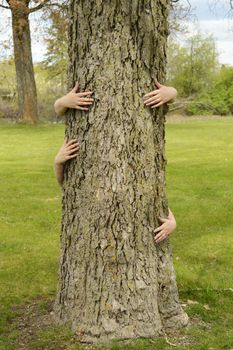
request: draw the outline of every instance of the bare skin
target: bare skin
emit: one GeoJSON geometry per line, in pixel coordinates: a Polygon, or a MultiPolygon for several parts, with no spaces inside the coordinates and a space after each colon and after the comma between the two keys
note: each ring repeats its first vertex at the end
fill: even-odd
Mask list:
{"type": "Polygon", "coordinates": [[[55,111],[58,116],[64,116],[68,108],[81,110],[88,111],[89,107],[93,104],[94,100],[91,96],[94,93],[91,91],[80,92],[80,87],[78,82],[76,82],[76,84],[72,90],[68,93],[55,101],[54,106],[55,111]]]}
{"type": "Polygon", "coordinates": [[[172,212],[169,207],[169,213],[167,218],[159,218],[160,222],[162,222],[162,224],[154,230],[155,236],[154,238],[156,243],[158,243],[165,239],[166,238],[175,230],[176,226],[176,221],[174,216],[172,212]]]}
{"type": "Polygon", "coordinates": [[[78,154],[79,147],[79,143],[76,138],[69,141],[68,142],[66,138],[63,143],[55,158],[54,163],[54,167],[55,175],[60,186],[62,186],[64,179],[64,165],[66,161],[75,158],[78,154]]]}
{"type": "MultiPolygon", "coordinates": [[[[65,139],[55,158],[54,163],[54,170],[57,181],[60,186],[62,186],[64,179],[64,166],[67,160],[74,159],[78,154],[79,147],[79,143],[76,138],[69,141],[65,139]]],[[[154,230],[155,235],[154,239],[157,244],[166,238],[173,232],[176,227],[176,221],[174,216],[171,210],[169,208],[169,214],[167,218],[158,218],[163,223],[159,227],[154,230]]]]}
{"type": "MultiPolygon", "coordinates": [[[[68,93],[55,101],[54,106],[55,111],[58,116],[64,116],[68,108],[77,109],[81,110],[88,111],[90,106],[93,104],[94,100],[91,96],[94,93],[91,91],[80,92],[80,87],[77,81],[76,84],[72,90],[68,93]]],[[[160,84],[156,79],[155,81],[155,85],[157,89],[150,92],[143,96],[144,104],[151,107],[151,108],[155,108],[160,106],[168,102],[173,99],[177,96],[177,90],[173,87],[168,86],[160,84]]]]}
{"type": "MultiPolygon", "coordinates": [[[[157,89],[150,92],[143,96],[144,103],[146,106],[150,106],[152,108],[156,108],[164,104],[177,97],[177,90],[173,87],[166,86],[161,84],[156,80],[155,81],[155,85],[157,89]]],[[[166,238],[175,230],[176,226],[176,221],[174,216],[171,210],[169,208],[169,214],[167,218],[159,218],[161,225],[154,230],[155,236],[154,238],[156,243],[160,242],[166,238]]]]}
{"type": "MultiPolygon", "coordinates": [[[[66,95],[57,100],[54,105],[56,113],[61,116],[64,115],[68,108],[78,109],[87,111],[92,104],[94,100],[91,96],[93,92],[89,91],[85,92],[79,92],[79,86],[78,81],[74,88],[66,95]]],[[[54,165],[54,169],[57,180],[60,186],[62,186],[64,179],[64,165],[67,160],[75,158],[78,154],[79,146],[79,142],[75,139],[69,141],[68,142],[66,138],[58,153],[55,158],[54,165]]],[[[143,96],[145,106],[151,106],[151,108],[156,108],[173,99],[177,96],[177,91],[175,88],[167,86],[160,84],[156,79],[155,84],[157,89],[143,96]]],[[[154,238],[156,243],[158,243],[165,239],[175,230],[176,226],[176,221],[174,216],[171,210],[169,208],[169,214],[167,218],[159,218],[161,225],[154,230],[155,236],[154,238]]]]}
{"type": "Polygon", "coordinates": [[[155,81],[155,85],[157,88],[157,89],[150,92],[143,96],[144,103],[146,106],[150,106],[151,108],[155,108],[160,106],[175,98],[177,95],[177,90],[173,87],[166,86],[161,84],[156,80],[155,81]]]}

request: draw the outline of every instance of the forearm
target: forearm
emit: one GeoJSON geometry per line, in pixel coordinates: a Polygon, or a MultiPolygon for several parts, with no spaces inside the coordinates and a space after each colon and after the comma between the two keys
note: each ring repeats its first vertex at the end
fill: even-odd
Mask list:
{"type": "Polygon", "coordinates": [[[176,220],[174,215],[170,208],[168,208],[169,213],[168,214],[168,219],[174,222],[174,226],[176,227],[176,220]]]}
{"type": "Polygon", "coordinates": [[[177,96],[177,90],[173,87],[169,87],[170,89],[171,97],[170,95],[170,100],[167,102],[174,102],[174,101],[177,96]]]}
{"type": "Polygon", "coordinates": [[[169,211],[168,216],[168,218],[174,218],[174,216],[170,208],[168,208],[168,213],[169,211]]]}
{"type": "Polygon", "coordinates": [[[66,108],[63,102],[63,98],[62,97],[58,99],[57,99],[54,104],[54,108],[57,115],[60,116],[64,116],[67,110],[67,106],[66,108]]]}
{"type": "Polygon", "coordinates": [[[60,186],[62,186],[64,179],[64,166],[63,164],[54,162],[54,170],[57,181],[60,186]]]}

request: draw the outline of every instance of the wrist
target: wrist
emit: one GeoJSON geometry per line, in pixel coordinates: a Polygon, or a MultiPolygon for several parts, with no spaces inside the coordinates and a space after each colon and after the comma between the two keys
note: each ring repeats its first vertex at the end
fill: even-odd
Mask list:
{"type": "Polygon", "coordinates": [[[63,167],[64,166],[64,162],[60,160],[60,159],[55,157],[54,164],[56,167],[63,167]]]}
{"type": "Polygon", "coordinates": [[[54,106],[55,110],[58,108],[65,108],[64,96],[60,98],[55,101],[54,106]]]}
{"type": "Polygon", "coordinates": [[[173,87],[171,87],[172,91],[172,97],[173,99],[177,97],[177,90],[173,87]]]}

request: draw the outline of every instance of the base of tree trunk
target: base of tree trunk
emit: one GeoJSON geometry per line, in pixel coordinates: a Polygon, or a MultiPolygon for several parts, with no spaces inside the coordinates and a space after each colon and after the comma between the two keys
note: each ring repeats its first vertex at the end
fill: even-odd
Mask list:
{"type": "MultiPolygon", "coordinates": [[[[163,321],[163,325],[160,320],[156,319],[154,323],[140,322],[138,321],[129,325],[124,325],[122,326],[114,320],[109,320],[103,321],[101,326],[94,325],[90,326],[83,324],[78,324],[74,323],[71,325],[71,329],[78,338],[80,342],[85,343],[94,343],[96,344],[105,343],[109,341],[116,340],[120,341],[125,340],[143,338],[156,338],[162,336],[166,333],[171,333],[188,325],[189,319],[186,313],[181,308],[180,313],[164,320],[163,321]]],[[[57,317],[56,310],[53,315],[55,323],[59,325],[64,325],[71,322],[65,322],[57,317]]]]}

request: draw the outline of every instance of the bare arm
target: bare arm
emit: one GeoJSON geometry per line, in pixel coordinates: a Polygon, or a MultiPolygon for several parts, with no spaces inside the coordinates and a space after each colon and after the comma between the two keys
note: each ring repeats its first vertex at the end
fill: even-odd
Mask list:
{"type": "Polygon", "coordinates": [[[55,101],[54,106],[55,111],[58,116],[64,116],[68,108],[83,110],[87,111],[89,106],[92,105],[92,104],[94,100],[91,96],[93,92],[89,91],[83,92],[79,92],[79,86],[78,82],[77,82],[74,88],[67,94],[63,96],[55,101]]]}
{"type": "Polygon", "coordinates": [[[54,170],[57,181],[60,186],[62,186],[64,179],[64,166],[65,165],[61,164],[54,162],[54,170]]]}
{"type": "Polygon", "coordinates": [[[64,116],[68,108],[66,107],[65,106],[63,100],[63,98],[64,96],[60,98],[55,101],[54,106],[55,111],[58,116],[64,116]]]}
{"type": "Polygon", "coordinates": [[[62,186],[64,179],[64,165],[67,160],[72,159],[76,157],[78,153],[77,152],[79,148],[79,142],[75,139],[69,140],[68,142],[66,138],[65,140],[59,151],[56,156],[54,162],[54,170],[57,181],[60,186],[62,186]]]}

